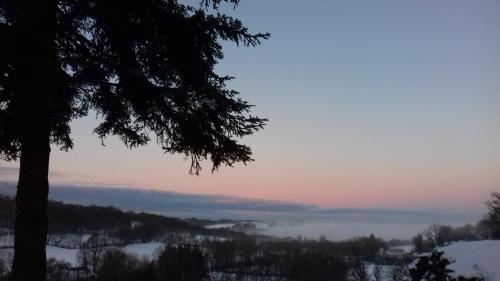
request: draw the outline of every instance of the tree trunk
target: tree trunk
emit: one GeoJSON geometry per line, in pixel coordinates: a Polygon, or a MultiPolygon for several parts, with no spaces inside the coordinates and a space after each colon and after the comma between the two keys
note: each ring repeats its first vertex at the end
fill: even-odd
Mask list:
{"type": "Polygon", "coordinates": [[[57,2],[53,0],[36,1],[22,0],[8,2],[9,13],[14,19],[13,29],[15,37],[15,54],[14,67],[16,72],[15,81],[15,94],[11,105],[19,121],[21,151],[19,179],[16,198],[16,207],[15,238],[13,268],[13,281],[46,281],[46,257],[45,246],[47,235],[47,225],[48,176],[49,164],[51,123],[54,107],[57,102],[55,95],[60,88],[60,68],[57,58],[57,52],[55,43],[57,2]]]}
{"type": "Polygon", "coordinates": [[[19,180],[17,189],[16,202],[17,206],[15,228],[15,248],[13,266],[13,277],[14,281],[42,281],[46,279],[46,253],[45,249],[48,223],[47,219],[48,183],[49,155],[50,155],[49,132],[45,129],[41,128],[32,134],[33,139],[29,139],[22,144],[21,152],[19,180]]]}

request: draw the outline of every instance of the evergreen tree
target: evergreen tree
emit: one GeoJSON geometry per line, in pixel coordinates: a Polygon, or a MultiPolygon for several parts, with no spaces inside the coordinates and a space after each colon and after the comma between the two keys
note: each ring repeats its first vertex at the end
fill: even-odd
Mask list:
{"type": "Polygon", "coordinates": [[[47,231],[47,209],[49,157],[52,145],[67,151],[74,146],[70,134],[70,121],[96,111],[103,121],[94,131],[103,141],[107,135],[116,135],[130,148],[145,145],[153,137],[167,153],[181,153],[191,160],[191,173],[200,173],[200,160],[211,159],[213,171],[224,165],[252,161],[250,148],[235,140],[263,127],[266,120],[249,115],[251,105],[237,97],[237,92],[227,88],[226,84],[230,77],[214,73],[214,65],[223,58],[221,39],[249,46],[256,46],[270,34],[251,34],[239,20],[219,12],[218,8],[225,2],[236,6],[240,0],[204,0],[196,7],[181,4],[176,0],[49,0],[45,1],[1,0],[0,5],[0,120],[0,156],[8,161],[21,159],[16,201],[14,281],[45,280],[46,270],[45,244],[47,231]]]}
{"type": "Polygon", "coordinates": [[[453,280],[450,274],[454,271],[447,268],[451,263],[447,258],[443,257],[443,252],[439,252],[435,250],[428,256],[424,256],[420,257],[414,268],[412,268],[409,270],[412,281],[419,281],[423,280],[434,281],[448,281],[453,280]]]}
{"type": "Polygon", "coordinates": [[[455,272],[447,267],[451,264],[451,261],[443,256],[444,252],[439,252],[435,249],[430,256],[421,256],[414,267],[409,270],[410,276],[412,281],[479,281],[484,281],[484,277],[480,275],[468,277],[462,276],[453,277],[451,274],[455,272]]]}

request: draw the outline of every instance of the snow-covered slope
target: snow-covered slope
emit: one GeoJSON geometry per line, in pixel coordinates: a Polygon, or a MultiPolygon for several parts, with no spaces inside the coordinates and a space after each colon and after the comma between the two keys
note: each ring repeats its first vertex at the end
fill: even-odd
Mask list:
{"type": "Polygon", "coordinates": [[[478,271],[486,276],[488,281],[500,281],[500,240],[484,240],[482,241],[462,242],[458,242],[439,248],[440,251],[444,251],[444,255],[454,261],[449,267],[455,271],[454,275],[473,276],[477,275],[478,271]]]}
{"type": "Polygon", "coordinates": [[[149,259],[154,258],[155,255],[157,251],[161,250],[164,245],[163,243],[154,242],[150,242],[148,243],[142,243],[130,244],[125,246],[124,249],[127,252],[135,255],[139,257],[144,257],[149,259]]]}

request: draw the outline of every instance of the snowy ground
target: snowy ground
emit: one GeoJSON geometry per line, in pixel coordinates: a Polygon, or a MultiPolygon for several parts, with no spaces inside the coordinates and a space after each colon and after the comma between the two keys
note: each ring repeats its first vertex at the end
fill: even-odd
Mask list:
{"type": "Polygon", "coordinates": [[[155,242],[151,242],[147,243],[138,243],[126,245],[123,249],[127,252],[135,255],[139,257],[145,257],[149,259],[153,258],[157,253],[160,249],[161,250],[164,245],[163,243],[155,242]]]}
{"type": "MultiPolygon", "coordinates": [[[[46,255],[48,259],[52,258],[69,263],[73,266],[78,266],[77,257],[78,249],[68,249],[52,246],[46,246],[46,255]]],[[[9,248],[7,249],[0,249],[0,257],[5,261],[7,265],[11,264],[12,259],[13,255],[13,248],[9,248]]]]}
{"type": "Polygon", "coordinates": [[[47,258],[55,258],[55,259],[64,261],[69,263],[73,266],[78,266],[77,256],[78,250],[79,249],[69,249],[52,246],[47,246],[46,251],[47,258]]]}
{"type": "MultiPolygon", "coordinates": [[[[123,248],[127,253],[133,254],[140,258],[145,257],[150,259],[154,257],[158,249],[163,248],[163,243],[153,242],[148,243],[137,243],[128,245],[123,248]]],[[[47,258],[54,258],[58,260],[67,262],[74,266],[78,266],[77,255],[79,249],[70,249],[53,246],[47,246],[46,251],[47,258]]],[[[13,248],[8,248],[4,249],[0,249],[0,258],[4,259],[9,265],[11,261],[13,254],[13,248]]]]}
{"type": "MultiPolygon", "coordinates": [[[[391,272],[394,266],[388,265],[380,265],[381,279],[385,281],[391,281],[391,272]]],[[[373,264],[367,264],[366,266],[366,270],[368,277],[369,275],[370,280],[374,281],[375,279],[374,275],[375,269],[375,265],[373,264]]]]}
{"type": "Polygon", "coordinates": [[[3,235],[1,236],[0,237],[0,248],[6,248],[13,247],[14,245],[14,235],[3,235]]]}
{"type": "Polygon", "coordinates": [[[484,241],[461,242],[457,242],[447,246],[439,248],[440,251],[444,251],[444,255],[454,261],[449,267],[455,271],[455,275],[472,276],[476,276],[479,270],[490,281],[500,281],[500,240],[482,240],[484,241]]]}

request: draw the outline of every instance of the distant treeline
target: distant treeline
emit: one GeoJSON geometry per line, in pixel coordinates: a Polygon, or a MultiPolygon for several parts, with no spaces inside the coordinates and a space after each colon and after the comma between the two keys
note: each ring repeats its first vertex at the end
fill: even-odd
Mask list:
{"type": "Polygon", "coordinates": [[[423,231],[415,236],[412,240],[415,250],[418,253],[428,252],[437,247],[442,247],[449,243],[457,241],[472,241],[477,240],[492,239],[496,240],[500,239],[500,193],[492,192],[490,200],[486,202],[486,204],[488,211],[478,223],[474,225],[468,224],[456,227],[448,225],[433,224],[423,231]]]}
{"type": "MultiPolygon", "coordinates": [[[[111,206],[107,207],[97,206],[86,206],[71,204],[67,204],[55,201],[49,201],[48,208],[49,230],[49,234],[77,234],[94,233],[98,232],[129,241],[149,241],[167,233],[178,232],[209,235],[223,236],[245,235],[225,229],[208,229],[204,227],[209,221],[204,220],[171,218],[160,215],[146,213],[126,212],[111,206]]],[[[15,216],[15,198],[7,196],[0,196],[0,228],[7,230],[14,228],[15,216]]]]}

